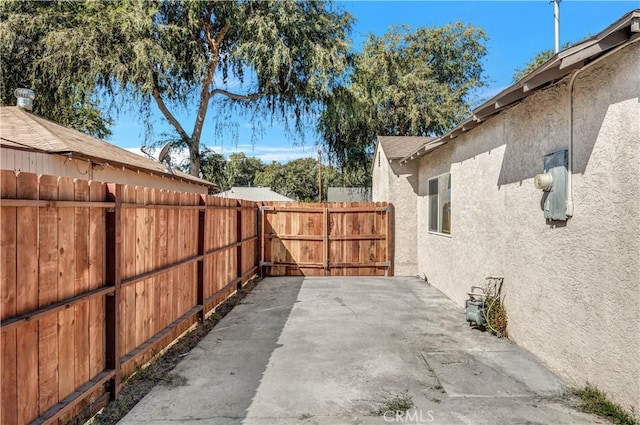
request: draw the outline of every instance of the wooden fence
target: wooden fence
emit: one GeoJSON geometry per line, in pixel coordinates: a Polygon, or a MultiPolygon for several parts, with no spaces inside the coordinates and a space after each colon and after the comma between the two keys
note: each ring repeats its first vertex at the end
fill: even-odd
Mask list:
{"type": "Polygon", "coordinates": [[[265,273],[272,276],[291,275],[324,276],[340,276],[353,275],[368,276],[393,275],[393,206],[384,202],[377,203],[334,203],[312,204],[282,203],[262,203],[260,207],[261,215],[261,266],[265,269],[265,273]]]}
{"type": "Polygon", "coordinates": [[[0,360],[1,424],[63,423],[80,412],[93,409],[118,393],[122,379],[148,360],[245,283],[258,270],[258,209],[255,203],[195,194],[31,174],[2,170],[0,177],[1,210],[0,217],[1,260],[0,297],[1,356],[0,360]]]}

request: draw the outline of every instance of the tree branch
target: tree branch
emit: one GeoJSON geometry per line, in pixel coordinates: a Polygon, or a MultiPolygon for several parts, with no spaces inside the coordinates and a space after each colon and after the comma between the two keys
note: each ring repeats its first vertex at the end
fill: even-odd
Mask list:
{"type": "Polygon", "coordinates": [[[255,100],[264,95],[267,94],[263,92],[244,95],[233,93],[226,90],[220,89],[214,89],[209,93],[209,97],[219,94],[226,96],[231,99],[236,100],[255,100]]]}
{"type": "Polygon", "coordinates": [[[192,137],[193,142],[199,150],[199,142],[210,99],[209,88],[211,85],[218,62],[219,48],[220,44],[231,27],[227,21],[214,40],[211,35],[211,23],[210,23],[212,11],[211,6],[208,9],[208,16],[203,25],[204,32],[211,49],[211,59],[207,66],[207,69],[202,81],[200,100],[192,137]]]}
{"type": "Polygon", "coordinates": [[[183,128],[166,106],[161,96],[158,88],[154,86],[152,93],[153,98],[155,99],[158,106],[160,110],[165,117],[173,126],[181,137],[186,141],[190,139],[190,138],[183,128]]]}

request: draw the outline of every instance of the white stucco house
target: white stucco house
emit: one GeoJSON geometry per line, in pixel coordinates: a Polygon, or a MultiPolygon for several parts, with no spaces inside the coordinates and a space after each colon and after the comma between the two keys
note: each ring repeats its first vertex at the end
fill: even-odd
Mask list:
{"type": "Polygon", "coordinates": [[[398,274],[427,276],[427,280],[463,307],[470,285],[482,285],[486,276],[503,276],[509,336],[573,385],[595,384],[624,407],[640,411],[640,42],[640,10],[632,11],[591,39],[555,54],[550,60],[474,110],[472,116],[441,137],[426,141],[402,158],[390,157],[386,139],[379,139],[373,166],[373,201],[389,201],[396,205],[396,254],[398,274]]]}
{"type": "Polygon", "coordinates": [[[424,137],[408,137],[378,136],[378,140],[375,148],[372,167],[372,202],[383,201],[393,202],[395,209],[395,232],[394,274],[400,276],[416,275],[418,266],[416,237],[417,227],[416,215],[417,211],[416,197],[418,188],[417,175],[415,164],[405,164],[401,165],[399,161],[433,139],[424,137]]]}

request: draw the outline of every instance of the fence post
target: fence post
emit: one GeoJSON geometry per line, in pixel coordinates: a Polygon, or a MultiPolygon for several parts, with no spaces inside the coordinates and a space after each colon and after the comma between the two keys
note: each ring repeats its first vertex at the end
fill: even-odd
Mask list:
{"type": "Polygon", "coordinates": [[[106,244],[105,248],[106,286],[114,286],[114,293],[106,296],[105,315],[106,322],[105,335],[105,353],[106,369],[112,369],[115,373],[110,383],[110,395],[112,400],[116,398],[121,388],[121,369],[119,347],[119,320],[121,275],[120,271],[122,242],[121,235],[121,219],[122,185],[110,183],[107,187],[107,202],[115,202],[115,208],[106,210],[105,225],[106,244]]]}
{"type": "Polygon", "coordinates": [[[263,203],[258,203],[258,218],[259,222],[258,226],[259,246],[259,260],[258,258],[259,275],[261,278],[266,276],[264,267],[263,267],[265,252],[265,212],[263,203]]]}
{"type": "Polygon", "coordinates": [[[323,213],[323,258],[324,276],[328,276],[329,266],[329,240],[328,235],[330,230],[329,227],[329,212],[327,204],[324,204],[322,209],[323,213]]]}
{"type": "MultiPolygon", "coordinates": [[[[197,303],[200,307],[200,311],[198,313],[198,317],[200,321],[204,320],[206,315],[205,296],[205,270],[204,266],[205,260],[204,256],[205,252],[205,232],[207,209],[199,210],[198,219],[198,233],[197,237],[198,249],[198,254],[199,258],[197,262],[197,303]]],[[[207,203],[207,195],[200,195],[199,204],[206,207],[207,203]]]]}
{"type": "Polygon", "coordinates": [[[236,221],[236,239],[237,243],[236,254],[236,273],[239,280],[237,284],[237,290],[242,289],[243,280],[242,259],[242,200],[237,200],[236,221]]]}
{"type": "Polygon", "coordinates": [[[254,265],[257,265],[257,272],[258,276],[262,277],[262,272],[260,263],[261,259],[261,228],[262,228],[261,224],[260,215],[261,215],[259,205],[258,203],[254,203],[255,211],[255,226],[254,230],[256,238],[254,246],[254,265]]]}
{"type": "Polygon", "coordinates": [[[394,207],[392,203],[388,203],[387,208],[387,236],[387,256],[389,264],[386,274],[388,276],[394,276],[394,269],[395,239],[394,241],[395,236],[394,207]]]}

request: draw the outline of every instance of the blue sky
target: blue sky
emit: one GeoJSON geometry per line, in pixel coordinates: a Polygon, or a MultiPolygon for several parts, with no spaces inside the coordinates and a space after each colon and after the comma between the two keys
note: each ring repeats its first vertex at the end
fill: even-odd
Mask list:
{"type": "MultiPolygon", "coordinates": [[[[547,0],[529,1],[338,1],[338,5],[353,15],[356,19],[351,37],[354,48],[360,47],[370,32],[381,36],[391,25],[407,24],[414,28],[419,26],[434,27],[457,21],[481,27],[489,37],[484,67],[490,85],[476,96],[487,99],[511,84],[514,70],[526,64],[538,51],[554,47],[553,5],[547,0]]],[[[268,129],[256,139],[252,139],[251,126],[244,117],[237,117],[237,133],[223,138],[213,132],[212,116],[217,111],[211,108],[201,138],[203,145],[226,154],[243,151],[248,155],[258,157],[267,163],[273,160],[282,161],[316,155],[315,139],[311,132],[303,144],[286,134],[282,125],[276,125],[268,129]]],[[[633,9],[640,8],[640,0],[630,1],[579,1],[563,0],[560,5],[561,31],[561,44],[578,41],[589,35],[595,35],[633,9]]],[[[143,125],[132,112],[115,117],[115,123],[110,141],[124,148],[137,148],[142,144],[144,137],[143,125]]],[[[154,135],[158,137],[171,128],[156,110],[154,114],[154,135]]],[[[192,128],[195,116],[184,110],[176,114],[188,132],[192,128]]]]}

